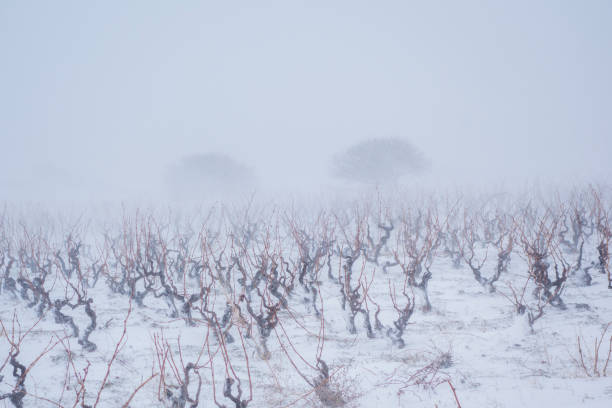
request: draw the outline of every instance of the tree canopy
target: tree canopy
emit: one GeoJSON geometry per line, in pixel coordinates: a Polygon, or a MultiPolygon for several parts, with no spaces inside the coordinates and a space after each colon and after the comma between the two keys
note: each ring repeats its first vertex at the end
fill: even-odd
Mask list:
{"type": "Polygon", "coordinates": [[[428,162],[417,148],[405,140],[393,138],[378,138],[361,142],[351,146],[343,152],[335,156],[332,166],[332,172],[334,176],[347,180],[365,183],[377,183],[394,181],[406,175],[419,173],[427,168],[428,162]]]}
{"type": "Polygon", "coordinates": [[[249,168],[226,155],[213,153],[197,154],[184,157],[168,169],[166,180],[172,193],[179,194],[184,197],[198,197],[206,195],[237,192],[249,188],[253,182],[253,176],[249,168]]]}

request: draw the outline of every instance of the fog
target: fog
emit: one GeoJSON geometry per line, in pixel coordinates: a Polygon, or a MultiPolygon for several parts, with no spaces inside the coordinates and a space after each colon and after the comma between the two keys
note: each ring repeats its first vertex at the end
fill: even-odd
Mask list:
{"type": "Polygon", "coordinates": [[[331,176],[331,159],[354,144],[375,138],[394,138],[408,141],[429,160],[428,172],[404,178],[402,183],[430,187],[460,185],[500,187],[532,183],[567,185],[574,183],[605,182],[612,176],[612,25],[611,1],[416,2],[301,1],[253,2],[39,2],[4,0],[0,5],[0,200],[51,200],[169,198],[173,190],[167,186],[168,170],[192,155],[222,154],[248,169],[255,181],[246,189],[265,193],[330,191],[348,184],[331,176]]]}

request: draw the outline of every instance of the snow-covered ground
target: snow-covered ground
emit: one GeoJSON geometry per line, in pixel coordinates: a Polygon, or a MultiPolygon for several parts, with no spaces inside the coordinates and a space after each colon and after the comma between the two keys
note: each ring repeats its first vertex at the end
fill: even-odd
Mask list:
{"type": "MultiPolygon", "coordinates": [[[[66,406],[133,407],[183,407],[196,406],[259,407],[542,407],[608,407],[612,398],[612,363],[605,367],[612,341],[612,326],[600,344],[597,367],[593,358],[596,342],[612,318],[612,294],[606,273],[600,273],[598,213],[585,211],[583,259],[577,267],[578,252],[570,245],[572,212],[555,209],[556,219],[540,207],[532,214],[503,206],[466,213],[464,207],[409,205],[336,209],[309,215],[268,208],[254,216],[218,215],[192,217],[189,222],[130,214],[116,220],[77,224],[50,222],[25,227],[7,213],[2,220],[0,316],[3,326],[0,341],[0,406],[49,407],[66,406]],[[546,260],[551,280],[556,278],[554,266],[569,268],[558,299],[536,298],[532,264],[522,245],[533,235],[554,231],[546,260]],[[449,232],[454,226],[465,232],[471,225],[476,233],[474,255],[485,283],[479,283],[463,258],[457,262],[449,232]],[[501,273],[492,290],[486,282],[495,274],[499,258],[494,238],[505,231],[514,237],[509,267],[501,273]],[[484,238],[487,221],[498,220],[499,210],[513,220],[503,225],[493,222],[492,239],[484,238]],[[343,297],[353,293],[356,304],[355,331],[350,328],[351,298],[343,305],[343,297]],[[409,311],[404,333],[398,333],[398,310],[409,311]],[[375,253],[385,231],[380,225],[394,226],[376,258],[375,253]],[[130,288],[129,277],[137,277],[139,267],[147,273],[130,288]],[[96,317],[93,325],[85,309],[88,299],[96,317]],[[418,269],[409,259],[423,248],[418,269]],[[145,280],[153,290],[137,300],[128,295],[145,293],[145,280]],[[530,325],[528,316],[536,314],[542,305],[543,315],[530,325]],[[406,270],[415,267],[415,282],[408,281],[406,270]],[[95,327],[87,341],[84,334],[88,326],[95,327]],[[426,310],[424,285],[432,308],[426,310]],[[432,278],[419,286],[428,270],[432,278]],[[578,337],[583,354],[584,368],[579,355],[578,337]],[[366,328],[365,314],[370,321],[371,332],[366,328]],[[69,316],[79,331],[76,337],[69,316]],[[564,223],[571,228],[563,234],[564,223]]],[[[566,202],[565,209],[577,204],[591,210],[593,202],[566,202]]]]}

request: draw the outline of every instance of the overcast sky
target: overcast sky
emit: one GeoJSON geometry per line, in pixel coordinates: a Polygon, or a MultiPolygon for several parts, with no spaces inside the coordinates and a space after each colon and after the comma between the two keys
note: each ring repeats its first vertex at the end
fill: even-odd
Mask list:
{"type": "Polygon", "coordinates": [[[373,137],[399,137],[413,142],[432,161],[430,181],[492,183],[511,180],[604,181],[612,177],[612,1],[374,1],[251,1],[247,2],[127,1],[88,2],[3,0],[0,4],[0,199],[77,193],[125,196],[158,189],[165,168],[187,154],[212,152],[227,153],[251,167],[265,186],[301,186],[311,188],[327,183],[330,156],[352,144],[373,137]]]}

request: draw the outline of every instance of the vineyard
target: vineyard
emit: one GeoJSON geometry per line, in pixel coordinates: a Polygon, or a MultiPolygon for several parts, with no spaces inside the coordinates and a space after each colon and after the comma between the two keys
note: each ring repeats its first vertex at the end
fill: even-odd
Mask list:
{"type": "Polygon", "coordinates": [[[589,187],[566,193],[526,196],[503,194],[473,196],[426,194],[387,198],[379,194],[358,200],[306,206],[257,203],[256,199],[241,205],[213,204],[191,211],[119,209],[68,214],[5,206],[0,218],[0,407],[318,407],[421,406],[425,407],[606,406],[612,398],[612,279],[610,275],[611,201],[605,190],[589,187]]]}

